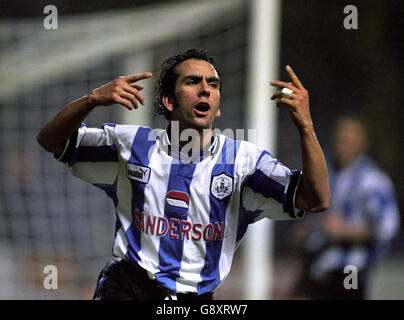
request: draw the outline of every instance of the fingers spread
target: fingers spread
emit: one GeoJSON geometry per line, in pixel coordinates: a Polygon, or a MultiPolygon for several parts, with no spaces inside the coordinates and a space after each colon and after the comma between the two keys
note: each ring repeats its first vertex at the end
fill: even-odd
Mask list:
{"type": "Polygon", "coordinates": [[[132,110],[134,108],[132,103],[128,100],[123,98],[119,95],[115,93],[113,93],[113,98],[115,102],[120,104],[124,106],[129,110],[132,110]]]}
{"type": "Polygon", "coordinates": [[[150,78],[152,75],[153,74],[149,72],[145,72],[140,74],[135,74],[123,77],[124,80],[128,83],[130,83],[138,81],[143,79],[150,78]]]}
{"type": "Polygon", "coordinates": [[[144,88],[144,86],[140,84],[134,83],[130,83],[129,86],[133,87],[140,91],[141,90],[145,89],[144,88]]]}
{"type": "Polygon", "coordinates": [[[288,65],[286,66],[286,70],[288,73],[290,78],[291,78],[293,85],[295,85],[297,88],[302,89],[304,88],[302,84],[294,72],[292,68],[288,65]]]}
{"type": "Polygon", "coordinates": [[[271,100],[273,100],[280,96],[281,96],[281,91],[279,90],[277,91],[271,96],[271,100]]]}
{"type": "Polygon", "coordinates": [[[291,82],[287,82],[275,80],[273,81],[272,81],[269,83],[273,86],[279,87],[280,88],[284,88],[284,87],[288,88],[292,90],[296,90],[297,89],[291,82]]]}
{"type": "Polygon", "coordinates": [[[121,98],[123,98],[131,102],[132,106],[136,109],[138,108],[138,101],[135,95],[132,94],[125,91],[120,94],[121,98]]]}
{"type": "Polygon", "coordinates": [[[278,108],[283,106],[287,106],[293,109],[295,108],[295,100],[290,99],[286,98],[282,98],[278,100],[276,104],[278,108]]]}
{"type": "Polygon", "coordinates": [[[129,93],[135,97],[143,106],[145,102],[145,101],[143,97],[139,92],[139,90],[141,90],[144,88],[137,89],[139,88],[135,88],[131,85],[126,85],[128,86],[123,86],[123,90],[128,93],[129,93]]]}

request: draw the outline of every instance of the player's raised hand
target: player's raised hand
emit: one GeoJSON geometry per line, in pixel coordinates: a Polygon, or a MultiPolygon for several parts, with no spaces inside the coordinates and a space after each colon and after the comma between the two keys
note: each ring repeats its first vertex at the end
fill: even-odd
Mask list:
{"type": "Polygon", "coordinates": [[[135,82],[148,78],[150,78],[152,75],[149,71],[144,73],[119,77],[104,85],[96,89],[92,90],[88,97],[92,106],[106,106],[117,103],[121,104],[130,110],[137,109],[139,105],[138,103],[144,105],[144,97],[140,93],[144,86],[135,82]]]}
{"type": "Polygon", "coordinates": [[[302,128],[313,125],[310,112],[309,103],[309,96],[308,92],[304,87],[299,79],[296,75],[291,67],[288,64],[285,68],[289,76],[291,81],[289,82],[277,81],[279,80],[271,81],[270,84],[274,86],[281,88],[273,94],[271,98],[273,100],[279,98],[277,102],[277,106],[287,105],[288,106],[293,120],[298,127],[298,128],[302,128]],[[293,91],[288,97],[282,94],[282,88],[287,88],[293,91]]]}

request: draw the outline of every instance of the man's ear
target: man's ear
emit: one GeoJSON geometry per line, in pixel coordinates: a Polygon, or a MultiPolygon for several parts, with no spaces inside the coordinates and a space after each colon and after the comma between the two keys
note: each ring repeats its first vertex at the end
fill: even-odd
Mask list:
{"type": "Polygon", "coordinates": [[[173,112],[174,108],[174,98],[171,96],[163,95],[162,100],[163,105],[164,105],[169,112],[173,112]]]}
{"type": "Polygon", "coordinates": [[[221,110],[219,107],[216,113],[216,117],[220,117],[221,115],[221,110]]]}

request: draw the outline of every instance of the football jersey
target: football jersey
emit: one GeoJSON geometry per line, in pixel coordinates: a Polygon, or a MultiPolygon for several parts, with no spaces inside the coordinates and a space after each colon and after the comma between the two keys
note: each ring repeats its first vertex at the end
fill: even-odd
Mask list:
{"type": "MultiPolygon", "coordinates": [[[[331,205],[325,215],[335,215],[343,219],[352,226],[366,225],[370,232],[369,238],[364,242],[347,242],[340,243],[334,240],[325,246],[330,240],[321,230],[315,229],[306,240],[306,249],[313,252],[325,245],[314,260],[310,270],[312,278],[321,279],[330,271],[341,270],[348,265],[353,265],[360,271],[365,270],[378,260],[387,249],[391,241],[399,230],[400,218],[394,187],[389,177],[366,155],[362,154],[355,159],[351,164],[337,171],[333,167],[332,163],[328,163],[328,167],[331,195],[331,205]]],[[[306,221],[315,221],[326,217],[312,216],[306,221]]]]}
{"type": "Polygon", "coordinates": [[[265,217],[276,220],[303,218],[304,212],[296,209],[294,202],[301,171],[290,170],[265,150],[247,141],[237,141],[221,134],[214,134],[209,145],[190,156],[183,148],[172,146],[167,130],[153,129],[144,126],[105,124],[100,128],[87,128],[84,123],[68,142],[60,158],[74,175],[103,190],[113,201],[116,215],[115,236],[113,246],[113,256],[136,263],[146,270],[150,278],[174,292],[203,294],[214,290],[226,277],[229,273],[234,253],[250,224],[265,217]]]}

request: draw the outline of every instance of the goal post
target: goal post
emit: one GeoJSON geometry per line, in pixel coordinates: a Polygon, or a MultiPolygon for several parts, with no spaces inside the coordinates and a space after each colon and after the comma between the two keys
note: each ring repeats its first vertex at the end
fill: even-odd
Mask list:
{"type": "MultiPolygon", "coordinates": [[[[278,71],[280,40],[280,0],[252,0],[251,5],[250,20],[250,44],[248,49],[247,88],[247,127],[256,129],[257,144],[274,154],[276,149],[277,113],[269,98],[271,89],[269,82],[278,78],[278,71]]],[[[270,299],[273,286],[273,223],[266,218],[250,226],[246,236],[243,253],[245,286],[244,299],[270,299]]]]}

